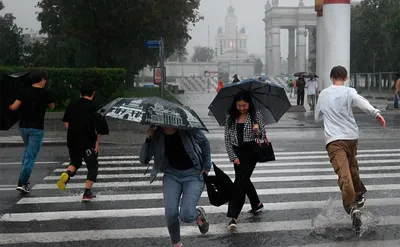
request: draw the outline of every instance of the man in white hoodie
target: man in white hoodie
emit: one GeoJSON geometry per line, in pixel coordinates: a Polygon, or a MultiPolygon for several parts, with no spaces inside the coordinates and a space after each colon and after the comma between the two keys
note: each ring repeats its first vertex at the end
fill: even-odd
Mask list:
{"type": "Polygon", "coordinates": [[[352,112],[352,107],[356,106],[365,112],[375,117],[378,122],[384,127],[386,126],[385,120],[380,113],[380,110],[374,108],[365,98],[358,94],[356,90],[352,88],[343,86],[348,77],[346,68],[339,66],[335,66],[331,71],[330,77],[333,83],[331,86],[321,91],[315,111],[315,120],[320,123],[323,119],[326,144],[327,151],[334,170],[338,176],[338,184],[342,194],[343,206],[347,213],[351,215],[354,230],[356,234],[359,234],[361,226],[361,213],[360,208],[362,208],[366,200],[363,196],[367,191],[359,176],[358,166],[356,157],[359,132],[357,125],[352,112]]]}

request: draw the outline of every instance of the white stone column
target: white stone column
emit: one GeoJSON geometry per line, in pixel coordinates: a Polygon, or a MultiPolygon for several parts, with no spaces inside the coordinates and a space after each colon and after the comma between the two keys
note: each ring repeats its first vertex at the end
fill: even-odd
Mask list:
{"type": "MultiPolygon", "coordinates": [[[[324,87],[331,84],[330,79],[330,72],[333,67],[339,65],[345,67],[350,75],[350,23],[351,11],[350,0],[324,0],[323,12],[324,18],[324,70],[323,79],[324,87]]],[[[347,81],[345,85],[348,86],[349,82],[347,81]]]]}
{"type": "Polygon", "coordinates": [[[288,57],[288,72],[290,76],[296,72],[295,69],[295,28],[290,28],[288,29],[289,33],[289,37],[288,44],[289,42],[288,57]]]}
{"type": "Polygon", "coordinates": [[[269,75],[270,72],[269,67],[270,62],[269,47],[269,31],[266,27],[265,30],[265,56],[264,73],[267,75],[269,75]]]}
{"type": "MultiPolygon", "coordinates": [[[[309,45],[307,65],[307,69],[310,71],[311,71],[310,66],[311,65],[310,60],[313,59],[313,60],[316,59],[316,28],[309,28],[308,31],[308,41],[309,45]]],[[[314,68],[312,72],[316,72],[316,68],[314,68]]]]}
{"type": "Polygon", "coordinates": [[[323,12],[322,7],[321,9],[317,11],[317,31],[316,36],[317,34],[316,47],[316,74],[320,77],[317,79],[319,88],[321,90],[327,87],[327,84],[323,83],[324,73],[325,73],[324,68],[324,32],[323,12]]]}
{"type": "Polygon", "coordinates": [[[297,67],[297,71],[295,72],[307,72],[305,61],[306,57],[306,35],[308,35],[307,31],[306,31],[305,27],[299,27],[297,30],[297,47],[296,51],[297,57],[296,61],[297,67]]]}
{"type": "Polygon", "coordinates": [[[271,29],[272,41],[271,47],[272,51],[271,58],[272,56],[272,75],[275,76],[280,76],[281,74],[281,54],[280,35],[280,29],[279,27],[277,28],[273,28],[271,29]]]}

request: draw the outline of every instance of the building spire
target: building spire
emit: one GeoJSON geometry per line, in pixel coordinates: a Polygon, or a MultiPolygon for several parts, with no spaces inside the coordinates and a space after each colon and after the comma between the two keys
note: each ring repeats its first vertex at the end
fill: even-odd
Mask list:
{"type": "Polygon", "coordinates": [[[232,7],[232,0],[229,0],[229,6],[232,7]]]}

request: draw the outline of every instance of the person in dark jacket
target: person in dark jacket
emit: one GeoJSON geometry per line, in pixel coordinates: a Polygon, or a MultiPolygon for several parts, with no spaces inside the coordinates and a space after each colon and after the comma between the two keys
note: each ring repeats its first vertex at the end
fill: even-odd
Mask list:
{"type": "MultiPolygon", "coordinates": [[[[57,187],[61,190],[65,190],[68,182],[82,165],[82,160],[84,158],[88,171],[85,189],[82,199],[82,201],[90,201],[96,197],[91,190],[93,185],[97,178],[98,172],[98,156],[101,134],[106,134],[100,132],[99,121],[96,117],[96,108],[92,101],[95,94],[95,90],[93,86],[86,84],[80,88],[81,99],[68,105],[62,120],[67,130],[67,145],[69,150],[70,160],[70,164],[65,172],[61,174],[57,187]]],[[[104,117],[101,121],[105,122],[104,117]]]]}
{"type": "Polygon", "coordinates": [[[304,104],[304,100],[305,90],[306,82],[304,76],[305,75],[301,75],[298,79],[296,83],[297,91],[297,105],[300,106],[300,105],[303,106],[304,104]]]}
{"type": "Polygon", "coordinates": [[[47,76],[46,72],[40,71],[34,71],[29,73],[29,78],[32,82],[32,86],[24,89],[15,101],[9,108],[11,111],[15,111],[19,110],[20,115],[19,130],[22,138],[25,145],[25,149],[19,178],[16,190],[26,193],[30,192],[29,184],[30,185],[29,179],[35,163],[36,158],[42,146],[44,133],[44,119],[46,111],[46,108],[54,109],[55,107],[54,101],[50,93],[44,88],[47,81],[47,76]]]}
{"type": "Polygon", "coordinates": [[[233,79],[232,83],[237,83],[241,81],[239,80],[238,77],[236,73],[233,77],[233,79]]]}

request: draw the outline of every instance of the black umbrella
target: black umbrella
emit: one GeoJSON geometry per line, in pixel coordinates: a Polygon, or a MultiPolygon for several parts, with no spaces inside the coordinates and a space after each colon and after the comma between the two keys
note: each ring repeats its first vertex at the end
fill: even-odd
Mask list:
{"type": "Polygon", "coordinates": [[[23,88],[30,86],[32,84],[29,78],[29,72],[19,72],[14,74],[4,75],[0,82],[0,130],[9,130],[13,125],[19,121],[19,115],[18,111],[14,112],[9,110],[9,105],[12,104],[19,95],[23,88]]]}
{"type": "Polygon", "coordinates": [[[194,111],[188,107],[184,107],[163,99],[156,97],[151,97],[147,98],[117,98],[98,111],[104,116],[131,121],[136,123],[160,126],[172,127],[182,129],[199,129],[208,131],[205,125],[194,111]]]}
{"type": "Polygon", "coordinates": [[[319,78],[319,76],[317,74],[313,73],[309,73],[304,76],[307,78],[314,79],[315,78],[319,78]]]}
{"type": "Polygon", "coordinates": [[[226,115],[228,110],[231,106],[234,98],[237,94],[243,91],[250,92],[255,108],[261,112],[264,118],[264,123],[269,124],[276,123],[291,106],[290,102],[286,94],[285,89],[275,84],[266,83],[253,79],[248,79],[235,84],[230,84],[221,89],[210,105],[209,108],[221,127],[225,125],[226,115]]]}
{"type": "Polygon", "coordinates": [[[292,75],[295,77],[301,77],[299,76],[304,75],[308,73],[306,72],[298,72],[292,75]]]}
{"type": "Polygon", "coordinates": [[[228,175],[226,174],[213,163],[213,167],[215,174],[215,176],[204,175],[207,189],[207,193],[209,198],[210,204],[218,207],[230,201],[235,191],[235,186],[228,175]]]}

